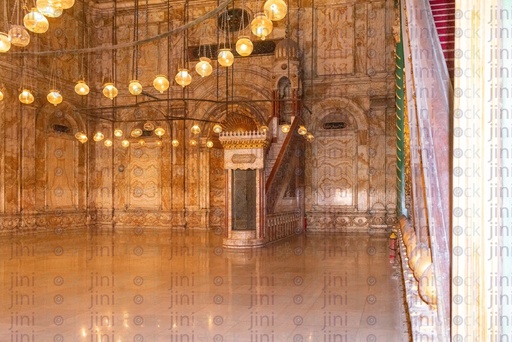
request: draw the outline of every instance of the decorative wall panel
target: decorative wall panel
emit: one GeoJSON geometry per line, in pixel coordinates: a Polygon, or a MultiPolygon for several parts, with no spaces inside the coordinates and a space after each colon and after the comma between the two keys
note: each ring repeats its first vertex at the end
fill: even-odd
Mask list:
{"type": "Polygon", "coordinates": [[[57,136],[48,136],[47,141],[46,170],[47,174],[46,188],[47,206],[48,209],[72,209],[78,207],[78,189],[75,160],[78,160],[78,150],[74,147],[79,142],[66,138],[61,138],[57,136]]]}

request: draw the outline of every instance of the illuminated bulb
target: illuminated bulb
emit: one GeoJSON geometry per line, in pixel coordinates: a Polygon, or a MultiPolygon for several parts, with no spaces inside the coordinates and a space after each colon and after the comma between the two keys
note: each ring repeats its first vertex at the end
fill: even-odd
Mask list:
{"type": "Polygon", "coordinates": [[[125,141],[124,139],[121,143],[122,146],[126,148],[129,147],[130,143],[129,141],[125,139],[125,141]]]}
{"type": "Polygon", "coordinates": [[[314,138],[313,134],[309,133],[307,133],[306,138],[308,142],[312,142],[314,139],[314,138]]]}
{"type": "Polygon", "coordinates": [[[0,52],[8,52],[11,46],[11,42],[10,38],[7,33],[1,32],[0,33],[0,52]]]}
{"type": "Polygon", "coordinates": [[[11,28],[8,33],[10,37],[11,44],[15,46],[22,47],[26,47],[30,42],[30,36],[26,29],[23,26],[19,25],[12,25],[11,28]]]}
{"type": "Polygon", "coordinates": [[[120,129],[115,129],[114,132],[114,136],[119,138],[123,136],[123,131],[120,129]]]}
{"type": "Polygon", "coordinates": [[[199,62],[196,64],[195,69],[198,74],[202,77],[206,77],[212,74],[213,70],[210,59],[206,57],[201,57],[199,62]]]}
{"type": "Polygon", "coordinates": [[[26,104],[30,104],[34,102],[34,97],[28,89],[23,89],[19,96],[19,99],[21,103],[26,104]]]}
{"type": "Polygon", "coordinates": [[[99,132],[96,132],[93,138],[94,141],[97,142],[101,141],[105,138],[104,137],[103,133],[102,133],[98,131],[99,132]]]}
{"type": "Polygon", "coordinates": [[[118,95],[118,91],[116,87],[115,87],[113,83],[107,83],[104,85],[103,94],[104,96],[112,100],[118,95]]]}
{"type": "Polygon", "coordinates": [[[301,125],[298,130],[299,135],[306,135],[307,133],[307,128],[306,130],[305,126],[301,125]]]}
{"type": "Polygon", "coordinates": [[[196,146],[197,145],[197,141],[194,139],[190,139],[189,144],[192,146],[196,146]]]}
{"type": "Polygon", "coordinates": [[[173,139],[172,142],[172,146],[174,147],[178,147],[179,145],[179,141],[175,139],[173,139]]]}
{"type": "Polygon", "coordinates": [[[199,126],[196,124],[194,124],[191,128],[191,132],[194,134],[199,134],[201,130],[199,126]]]}
{"type": "Polygon", "coordinates": [[[285,124],[281,126],[281,129],[283,133],[288,133],[290,130],[290,125],[286,124],[285,124]]]}
{"type": "Polygon", "coordinates": [[[271,20],[267,18],[267,16],[263,13],[257,13],[251,23],[251,30],[254,35],[262,39],[263,40],[265,40],[267,36],[271,33],[273,29],[273,25],[271,20]]]}
{"type": "Polygon", "coordinates": [[[80,131],[75,134],[75,138],[80,142],[83,144],[84,143],[88,141],[87,135],[84,132],[80,131]]]}
{"type": "Polygon", "coordinates": [[[3,93],[0,89],[0,101],[2,101],[4,97],[3,93]]]}
{"type": "Polygon", "coordinates": [[[131,80],[129,84],[129,92],[133,95],[138,95],[142,93],[142,87],[141,83],[137,80],[131,80]]]}
{"type": "Polygon", "coordinates": [[[161,140],[159,140],[156,142],[157,146],[162,146],[162,144],[163,144],[161,140]]]}
{"type": "Polygon", "coordinates": [[[144,146],[145,145],[145,141],[142,139],[141,140],[140,139],[138,143],[140,144],[138,145],[144,146]]]}
{"type": "Polygon", "coordinates": [[[145,122],[143,126],[143,129],[146,131],[151,131],[155,129],[153,128],[155,128],[153,123],[149,122],[145,122]]]}
{"type": "Polygon", "coordinates": [[[287,6],[284,0],[267,0],[264,5],[264,11],[268,18],[273,21],[278,21],[282,19],[286,16],[287,10],[287,6]]]}
{"type": "Polygon", "coordinates": [[[84,96],[88,94],[90,90],[88,86],[85,82],[84,80],[79,80],[81,81],[78,81],[74,88],[76,93],[79,95],[84,96]]]}
{"type": "Polygon", "coordinates": [[[266,133],[268,130],[269,129],[268,126],[263,125],[263,126],[260,127],[260,131],[263,133],[266,133]]]}
{"type": "Polygon", "coordinates": [[[248,56],[252,53],[253,49],[253,44],[249,38],[250,37],[244,36],[240,36],[236,43],[236,50],[239,55],[244,57],[248,56]]]}
{"type": "Polygon", "coordinates": [[[181,86],[183,87],[187,86],[192,82],[192,78],[188,71],[188,69],[179,69],[179,70],[175,77],[175,81],[181,86]]]}
{"type": "Polygon", "coordinates": [[[49,103],[53,104],[55,106],[61,103],[62,103],[63,99],[62,95],[56,90],[50,90],[49,94],[47,95],[47,99],[49,103]]]}
{"type": "Polygon", "coordinates": [[[218,55],[218,62],[221,66],[226,67],[227,67],[231,66],[234,62],[234,56],[230,49],[220,49],[218,55]]]}
{"type": "Polygon", "coordinates": [[[30,12],[25,15],[23,21],[26,28],[30,31],[36,33],[45,33],[49,27],[49,23],[45,16],[39,12],[36,8],[32,8],[30,12]]]}
{"type": "Polygon", "coordinates": [[[164,129],[161,127],[157,127],[154,131],[155,135],[157,135],[160,139],[165,133],[165,129],[164,129]]]}
{"type": "Polygon", "coordinates": [[[154,88],[160,92],[161,94],[169,88],[169,82],[167,78],[163,75],[157,75],[154,80],[153,83],[154,88]]]}
{"type": "Polygon", "coordinates": [[[62,4],[62,0],[37,0],[36,2],[36,6],[39,12],[45,16],[47,17],[54,18],[61,16],[63,12],[62,4]]]}
{"type": "Polygon", "coordinates": [[[207,140],[206,145],[208,148],[212,148],[214,144],[213,143],[212,141],[208,141],[207,140]]]}
{"type": "Polygon", "coordinates": [[[142,129],[138,128],[136,128],[131,131],[131,136],[135,138],[136,138],[140,137],[143,133],[142,129]]]}
{"type": "Polygon", "coordinates": [[[71,8],[74,5],[75,1],[76,0],[61,0],[62,5],[61,5],[63,9],[67,9],[71,8]]]}
{"type": "Polygon", "coordinates": [[[222,126],[218,124],[215,124],[213,127],[213,132],[217,134],[221,133],[222,131],[222,126]]]}
{"type": "Polygon", "coordinates": [[[108,139],[107,138],[104,142],[104,145],[107,147],[111,147],[113,144],[112,140],[108,139]]]}

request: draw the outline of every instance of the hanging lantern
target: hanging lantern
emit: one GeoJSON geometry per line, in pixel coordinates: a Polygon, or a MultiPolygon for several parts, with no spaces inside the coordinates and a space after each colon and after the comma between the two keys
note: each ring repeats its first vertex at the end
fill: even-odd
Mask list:
{"type": "Polygon", "coordinates": [[[298,129],[299,136],[300,135],[305,135],[307,134],[307,130],[305,126],[301,125],[298,129]]]}
{"type": "Polygon", "coordinates": [[[68,9],[72,7],[74,5],[75,1],[76,0],[61,0],[61,3],[62,9],[68,9]]]}
{"type": "Polygon", "coordinates": [[[191,132],[194,134],[199,134],[201,130],[199,126],[196,124],[194,124],[191,128],[191,132]]]}
{"type": "Polygon", "coordinates": [[[156,144],[158,145],[156,146],[162,146],[163,142],[162,144],[162,140],[157,140],[156,144]]]}
{"type": "Polygon", "coordinates": [[[154,124],[148,121],[144,123],[143,128],[146,131],[151,131],[155,129],[154,124]]]}
{"type": "Polygon", "coordinates": [[[104,83],[103,94],[104,96],[112,100],[118,95],[118,91],[116,87],[115,87],[113,83],[106,83],[105,85],[104,83]]]}
{"type": "Polygon", "coordinates": [[[142,139],[140,139],[138,143],[139,143],[140,146],[144,146],[145,145],[145,141],[142,139]]]}
{"type": "Polygon", "coordinates": [[[171,144],[172,144],[173,147],[178,147],[179,145],[179,141],[177,139],[173,139],[171,144]]]}
{"type": "Polygon", "coordinates": [[[213,70],[210,59],[206,57],[201,57],[199,62],[196,64],[195,69],[198,74],[202,77],[206,77],[212,74],[213,70]]]}
{"type": "Polygon", "coordinates": [[[212,141],[208,140],[206,143],[206,145],[208,148],[212,148],[214,145],[212,141]]]}
{"type": "Polygon", "coordinates": [[[12,45],[20,47],[26,47],[30,42],[30,36],[26,29],[23,26],[19,25],[12,25],[11,28],[8,33],[10,37],[12,45]]]}
{"type": "Polygon", "coordinates": [[[138,80],[131,80],[129,84],[129,92],[133,95],[138,95],[142,93],[142,86],[138,80]]]}
{"type": "Polygon", "coordinates": [[[108,139],[107,138],[104,142],[104,146],[109,147],[111,147],[113,144],[112,140],[108,139]]]}
{"type": "Polygon", "coordinates": [[[236,44],[236,50],[239,55],[244,57],[248,56],[252,53],[253,49],[253,44],[249,38],[250,37],[244,36],[240,36],[237,41],[236,44]]]}
{"type": "Polygon", "coordinates": [[[63,99],[62,95],[60,94],[58,90],[53,89],[48,93],[47,98],[48,102],[54,105],[55,106],[61,103],[62,103],[63,99]]]}
{"type": "Polygon", "coordinates": [[[0,101],[2,101],[4,97],[2,90],[0,88],[0,101]]]}
{"type": "Polygon", "coordinates": [[[104,138],[104,134],[99,131],[97,132],[96,132],[93,138],[94,141],[97,142],[102,141],[104,138]]]}
{"type": "Polygon", "coordinates": [[[222,126],[218,124],[215,124],[213,127],[213,132],[217,134],[221,133],[222,131],[222,126]]]}
{"type": "Polygon", "coordinates": [[[192,146],[197,146],[197,141],[194,139],[190,139],[189,144],[192,146]]]}
{"type": "Polygon", "coordinates": [[[126,148],[130,146],[130,142],[129,141],[125,139],[125,141],[124,139],[121,143],[122,146],[126,148]]]}
{"type": "Polygon", "coordinates": [[[168,89],[169,87],[169,82],[167,78],[163,75],[157,75],[154,80],[153,83],[155,89],[162,93],[168,89]]]}
{"type": "Polygon", "coordinates": [[[228,67],[232,65],[234,61],[234,56],[230,49],[224,48],[226,49],[220,49],[218,55],[218,62],[221,66],[228,67]]]}
{"type": "Polygon", "coordinates": [[[45,16],[47,17],[54,18],[61,16],[63,11],[62,5],[62,1],[60,0],[37,0],[36,2],[36,6],[39,12],[45,16]]]}
{"type": "Polygon", "coordinates": [[[284,0],[267,0],[264,5],[264,11],[266,15],[270,20],[274,21],[278,21],[282,19],[286,16],[287,12],[287,6],[284,0]]]}
{"type": "Polygon", "coordinates": [[[84,80],[79,80],[81,81],[78,81],[74,88],[75,92],[79,95],[84,96],[88,94],[90,90],[88,86],[85,82],[84,80]]]}
{"type": "Polygon", "coordinates": [[[161,127],[157,127],[154,131],[155,135],[157,135],[160,139],[165,133],[165,129],[161,127]]]}
{"type": "Polygon", "coordinates": [[[0,52],[8,52],[11,46],[11,40],[7,33],[1,32],[0,33],[0,52]]]}
{"type": "Polygon", "coordinates": [[[181,86],[183,87],[187,86],[192,82],[192,78],[188,71],[188,69],[182,68],[184,69],[179,69],[179,70],[175,77],[175,81],[181,86]]]}
{"type": "Polygon", "coordinates": [[[264,125],[260,127],[260,131],[263,133],[265,133],[269,130],[268,126],[264,125]]]}
{"type": "Polygon", "coordinates": [[[309,133],[307,133],[306,138],[308,142],[312,142],[314,139],[314,138],[313,134],[309,133]]]}
{"type": "Polygon", "coordinates": [[[21,103],[26,104],[30,104],[34,102],[34,97],[28,89],[23,89],[19,96],[19,99],[21,103]]]}
{"type": "Polygon", "coordinates": [[[88,141],[87,135],[84,132],[80,131],[75,134],[75,138],[80,142],[83,144],[84,143],[88,141]]]}
{"type": "Polygon", "coordinates": [[[257,13],[251,23],[251,30],[254,35],[262,39],[263,40],[265,40],[267,36],[271,33],[273,29],[273,25],[271,20],[268,19],[264,13],[257,13]]]}
{"type": "Polygon", "coordinates": [[[39,12],[36,8],[32,8],[30,12],[25,15],[23,20],[25,28],[32,32],[37,33],[45,33],[49,27],[49,23],[45,16],[39,12]]]}
{"type": "Polygon", "coordinates": [[[132,137],[136,138],[140,137],[143,133],[142,129],[138,128],[136,128],[132,130],[131,135],[132,137]]]}
{"type": "Polygon", "coordinates": [[[123,136],[123,131],[120,129],[115,129],[114,132],[114,136],[119,138],[123,136]]]}
{"type": "Polygon", "coordinates": [[[283,133],[288,133],[290,130],[290,126],[289,124],[285,124],[281,126],[281,129],[283,133]]]}

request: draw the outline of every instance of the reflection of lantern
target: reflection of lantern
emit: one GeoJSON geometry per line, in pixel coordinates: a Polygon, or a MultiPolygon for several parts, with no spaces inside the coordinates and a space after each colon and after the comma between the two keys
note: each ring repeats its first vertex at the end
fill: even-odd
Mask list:
{"type": "Polygon", "coordinates": [[[217,134],[221,133],[222,131],[222,126],[218,124],[215,124],[213,127],[213,132],[217,134]]]}
{"type": "Polygon", "coordinates": [[[162,93],[168,89],[169,87],[169,82],[167,78],[163,75],[157,75],[154,80],[153,83],[154,88],[162,93]]]}
{"type": "Polygon", "coordinates": [[[175,81],[180,85],[183,87],[187,86],[192,82],[192,78],[188,71],[188,69],[179,69],[179,70],[175,77],[175,81]]]}
{"type": "Polygon", "coordinates": [[[119,138],[120,137],[124,136],[123,135],[123,131],[120,129],[115,129],[114,132],[114,136],[119,138]]]}
{"type": "Polygon", "coordinates": [[[23,19],[24,25],[29,31],[36,33],[43,33],[47,31],[49,27],[49,23],[45,16],[39,12],[36,8],[32,8],[30,12],[25,15],[23,19]]]}
{"type": "Polygon", "coordinates": [[[30,36],[26,29],[23,26],[19,25],[12,25],[11,28],[8,33],[9,34],[11,41],[10,39],[11,44],[17,46],[22,47],[26,47],[30,42],[30,36]]]}
{"type": "Polygon", "coordinates": [[[172,146],[174,147],[178,147],[179,145],[179,141],[175,139],[173,139],[172,142],[172,146]]]}
{"type": "Polygon", "coordinates": [[[199,62],[196,64],[195,69],[198,74],[202,77],[204,77],[208,76],[212,74],[213,69],[211,65],[211,61],[209,58],[205,57],[201,57],[199,62]]]}
{"type": "Polygon", "coordinates": [[[74,88],[76,93],[79,95],[84,96],[88,94],[90,90],[88,86],[85,82],[84,80],[79,80],[81,81],[78,81],[74,88]]]}
{"type": "Polygon", "coordinates": [[[62,95],[56,90],[50,90],[49,95],[48,93],[47,98],[48,102],[49,102],[55,106],[61,103],[62,103],[63,99],[62,95]]]}
{"type": "Polygon", "coordinates": [[[263,41],[271,33],[273,29],[273,25],[271,20],[268,19],[264,13],[257,13],[251,23],[251,30],[254,35],[262,39],[263,41]]]}
{"type": "Polygon", "coordinates": [[[96,132],[93,138],[94,141],[98,142],[103,140],[104,138],[104,134],[99,131],[97,132],[96,132]]]}
{"type": "Polygon", "coordinates": [[[7,33],[1,32],[0,33],[0,52],[6,52],[10,50],[11,44],[10,38],[7,33]]]}
{"type": "Polygon", "coordinates": [[[240,36],[236,43],[236,50],[239,55],[244,57],[248,56],[252,53],[253,49],[253,44],[249,38],[250,37],[244,36],[240,36]]]}
{"type": "Polygon", "coordinates": [[[264,5],[264,11],[268,18],[273,21],[278,21],[282,19],[286,16],[287,10],[287,6],[284,0],[267,0],[264,5]]]}
{"type": "Polygon", "coordinates": [[[137,80],[131,80],[129,84],[129,92],[133,95],[138,95],[142,93],[142,87],[141,83],[137,80]]]}
{"type": "Polygon", "coordinates": [[[283,133],[288,133],[290,130],[290,126],[289,124],[285,124],[281,126],[281,129],[283,133]]]}
{"type": "Polygon", "coordinates": [[[191,132],[194,134],[199,134],[201,130],[200,131],[200,127],[196,124],[194,124],[191,128],[191,132]]]}
{"type": "Polygon", "coordinates": [[[104,145],[107,147],[111,147],[113,143],[112,142],[110,139],[106,139],[104,142],[104,145]]]}
{"type": "Polygon", "coordinates": [[[232,52],[228,49],[227,48],[225,49],[220,49],[218,55],[218,63],[222,66],[227,67],[231,66],[234,62],[234,56],[232,52]]]}
{"type": "Polygon", "coordinates": [[[107,83],[104,85],[103,94],[104,96],[112,100],[118,95],[118,91],[116,87],[115,87],[113,83],[107,83]]]}
{"type": "Polygon", "coordinates": [[[19,98],[20,102],[26,104],[30,104],[34,102],[34,97],[28,89],[23,89],[19,96],[19,98]]]}
{"type": "Polygon", "coordinates": [[[165,129],[164,129],[161,127],[157,127],[154,131],[155,135],[157,135],[160,139],[165,133],[165,129]]]}

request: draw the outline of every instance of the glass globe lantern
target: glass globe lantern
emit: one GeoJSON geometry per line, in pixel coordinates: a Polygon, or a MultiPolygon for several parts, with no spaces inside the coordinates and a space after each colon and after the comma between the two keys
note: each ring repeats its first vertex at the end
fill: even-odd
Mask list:
{"type": "Polygon", "coordinates": [[[157,127],[154,131],[155,135],[157,135],[160,139],[165,133],[165,129],[161,127],[157,127]]]}
{"type": "Polygon", "coordinates": [[[93,137],[93,140],[96,142],[102,141],[104,138],[104,134],[102,132],[98,131],[98,133],[97,131],[93,137]]]}
{"type": "Polygon", "coordinates": [[[148,121],[144,123],[143,128],[146,131],[151,131],[155,129],[154,124],[148,121]]]}
{"type": "Polygon", "coordinates": [[[74,5],[75,1],[76,0],[61,0],[61,3],[62,9],[68,9],[72,7],[74,5]]]}
{"type": "Polygon", "coordinates": [[[130,146],[130,142],[129,141],[125,139],[125,141],[124,139],[121,143],[122,146],[126,148],[130,146]]]}
{"type": "Polygon", "coordinates": [[[310,133],[307,133],[306,138],[308,142],[312,142],[314,139],[314,135],[310,133]]]}
{"type": "Polygon", "coordinates": [[[80,142],[83,144],[88,141],[87,135],[84,132],[80,131],[75,134],[75,138],[80,142]]]}
{"type": "Polygon", "coordinates": [[[192,146],[197,146],[197,141],[194,139],[190,139],[189,144],[192,146]]]}
{"type": "Polygon", "coordinates": [[[104,146],[109,147],[111,147],[113,144],[112,140],[108,139],[107,138],[104,142],[104,146]]]}
{"type": "Polygon", "coordinates": [[[175,81],[181,86],[183,87],[183,88],[187,86],[192,82],[192,78],[188,71],[188,69],[182,68],[183,69],[179,69],[179,70],[175,77],[175,81]]]}
{"type": "Polygon", "coordinates": [[[253,34],[263,40],[265,40],[267,36],[271,33],[273,29],[273,25],[271,20],[267,18],[265,14],[263,13],[257,13],[251,23],[251,30],[253,34]]]}
{"type": "Polygon", "coordinates": [[[260,132],[265,133],[269,130],[268,126],[264,125],[260,127],[260,132]]]}
{"type": "Polygon", "coordinates": [[[28,89],[23,89],[19,96],[19,99],[21,103],[26,104],[30,104],[34,102],[34,97],[28,89]]]}
{"type": "Polygon", "coordinates": [[[4,97],[2,90],[0,88],[0,101],[2,101],[4,97]]]}
{"type": "Polygon", "coordinates": [[[26,47],[30,42],[30,36],[24,26],[18,25],[12,25],[8,33],[10,37],[12,45],[20,47],[26,47]]]}
{"type": "Polygon", "coordinates": [[[264,11],[268,18],[273,21],[278,21],[282,19],[286,16],[287,12],[287,6],[284,0],[267,0],[264,5],[264,11]]]}
{"type": "Polygon", "coordinates": [[[217,134],[221,133],[222,131],[222,126],[218,124],[215,124],[213,127],[213,132],[217,134]]]}
{"type": "Polygon", "coordinates": [[[285,124],[281,126],[281,129],[283,133],[288,133],[290,130],[290,126],[289,124],[285,124]]]}
{"type": "Polygon", "coordinates": [[[224,48],[226,49],[220,49],[218,55],[218,62],[221,66],[226,67],[227,67],[231,66],[234,62],[234,56],[230,49],[224,48]]]}
{"type": "Polygon", "coordinates": [[[115,129],[114,132],[114,136],[118,138],[122,137],[123,135],[123,131],[120,129],[115,129]]]}
{"type": "Polygon", "coordinates": [[[55,106],[63,102],[63,98],[59,91],[54,89],[51,89],[47,96],[47,101],[55,106]]]}
{"type": "Polygon", "coordinates": [[[0,52],[6,52],[10,50],[11,46],[11,40],[7,33],[1,32],[0,33],[0,52]]]}
{"type": "Polygon", "coordinates": [[[88,94],[90,90],[88,86],[85,82],[84,80],[79,80],[81,81],[78,81],[74,88],[75,92],[79,95],[84,96],[88,94]]]}
{"type": "Polygon", "coordinates": [[[179,145],[179,141],[177,139],[173,139],[171,144],[172,144],[173,147],[178,147],[179,145]]]}
{"type": "Polygon", "coordinates": [[[199,62],[196,64],[195,69],[198,74],[202,77],[206,77],[212,74],[213,70],[213,68],[211,65],[211,59],[210,59],[206,57],[201,57],[199,62]]]}
{"type": "Polygon", "coordinates": [[[212,141],[208,140],[206,143],[206,145],[208,148],[212,148],[214,145],[212,141]]]}
{"type": "Polygon", "coordinates": [[[253,50],[253,44],[249,37],[245,36],[240,36],[237,41],[236,44],[236,50],[239,55],[243,57],[250,56],[253,50]]]}
{"type": "Polygon", "coordinates": [[[49,23],[45,16],[39,12],[36,8],[32,8],[29,13],[25,15],[23,20],[25,28],[32,32],[37,33],[45,33],[49,27],[49,23]]]}
{"type": "Polygon", "coordinates": [[[141,83],[137,80],[131,80],[129,84],[129,92],[133,95],[139,95],[141,94],[143,89],[141,83]]]}
{"type": "Polygon", "coordinates": [[[298,131],[299,135],[305,135],[307,134],[307,130],[305,126],[301,125],[300,127],[299,125],[298,131]]]}
{"type": "Polygon", "coordinates": [[[106,83],[105,85],[104,83],[103,94],[104,96],[112,100],[118,95],[118,91],[116,87],[115,87],[113,83],[106,83]]]}
{"type": "Polygon", "coordinates": [[[196,124],[194,124],[191,128],[191,132],[194,134],[199,134],[201,130],[199,126],[196,124]]]}
{"type": "Polygon", "coordinates": [[[62,4],[62,0],[37,0],[36,2],[36,6],[39,12],[45,16],[51,18],[55,18],[61,16],[63,12],[62,4]]]}
{"type": "Polygon", "coordinates": [[[140,137],[143,133],[142,129],[138,128],[134,128],[131,132],[131,136],[135,138],[136,138],[140,137]]]}
{"type": "Polygon", "coordinates": [[[160,92],[161,94],[169,88],[169,82],[167,78],[163,75],[157,75],[154,80],[153,83],[154,88],[160,92]]]}

